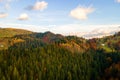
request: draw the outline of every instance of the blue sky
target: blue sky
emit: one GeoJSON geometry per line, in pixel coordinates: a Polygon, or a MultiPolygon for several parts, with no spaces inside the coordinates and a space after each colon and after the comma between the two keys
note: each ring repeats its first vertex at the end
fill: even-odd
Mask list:
{"type": "Polygon", "coordinates": [[[96,28],[112,26],[119,26],[120,22],[120,0],[0,0],[0,27],[8,27],[21,28],[39,32],[50,31],[57,33],[64,33],[62,34],[68,33],[81,32],[85,32],[96,29],[96,28]]]}

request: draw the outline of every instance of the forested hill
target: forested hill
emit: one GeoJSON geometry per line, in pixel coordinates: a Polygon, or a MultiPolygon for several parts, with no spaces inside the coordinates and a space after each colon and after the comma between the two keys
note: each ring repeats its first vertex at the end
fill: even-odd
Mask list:
{"type": "Polygon", "coordinates": [[[86,39],[74,36],[64,36],[60,34],[55,34],[51,32],[40,33],[36,33],[24,30],[18,29],[7,29],[1,28],[3,29],[0,29],[0,74],[0,80],[103,80],[119,80],[120,78],[120,33],[116,33],[115,35],[102,38],[99,39],[97,38],[86,40],[86,39]]]}
{"type": "Polygon", "coordinates": [[[0,28],[0,38],[3,37],[12,37],[16,35],[25,34],[31,34],[33,32],[21,29],[8,28],[0,28]]]}

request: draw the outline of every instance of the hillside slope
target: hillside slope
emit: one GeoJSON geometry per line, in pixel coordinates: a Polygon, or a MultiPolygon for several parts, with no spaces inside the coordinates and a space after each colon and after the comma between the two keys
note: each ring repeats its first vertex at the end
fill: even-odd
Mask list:
{"type": "Polygon", "coordinates": [[[100,47],[107,51],[107,52],[111,52],[116,51],[117,46],[119,49],[120,36],[120,32],[116,33],[116,34],[109,36],[98,39],[97,40],[98,47],[100,47]]]}
{"type": "Polygon", "coordinates": [[[19,39],[11,38],[17,35],[23,35],[28,34],[32,34],[33,32],[26,30],[21,29],[9,28],[0,28],[0,50],[4,49],[8,49],[9,46],[11,46],[16,43],[22,42],[25,40],[21,39],[19,39]]]}
{"type": "Polygon", "coordinates": [[[0,28],[0,38],[3,37],[12,37],[16,35],[25,34],[31,34],[33,32],[21,29],[8,28],[0,28]]]}

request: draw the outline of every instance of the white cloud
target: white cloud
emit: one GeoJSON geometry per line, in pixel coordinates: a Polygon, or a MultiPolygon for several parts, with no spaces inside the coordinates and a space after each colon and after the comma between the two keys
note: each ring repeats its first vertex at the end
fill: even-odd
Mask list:
{"type": "Polygon", "coordinates": [[[8,14],[6,13],[0,13],[0,18],[4,18],[8,16],[8,14]]]}
{"type": "Polygon", "coordinates": [[[28,14],[24,13],[23,13],[19,16],[18,20],[28,20],[29,18],[28,14]]]}
{"type": "Polygon", "coordinates": [[[43,1],[39,2],[41,1],[37,1],[34,6],[30,6],[26,9],[31,10],[41,10],[41,11],[47,8],[48,4],[47,2],[43,1]]]}
{"type": "Polygon", "coordinates": [[[94,8],[88,7],[78,7],[76,8],[72,10],[71,9],[70,16],[72,17],[79,20],[86,20],[88,18],[88,14],[92,13],[94,10],[94,8]]]}
{"type": "Polygon", "coordinates": [[[116,2],[120,3],[120,0],[116,0],[116,2]]]}
{"type": "Polygon", "coordinates": [[[38,2],[34,5],[33,9],[36,10],[45,10],[43,9],[47,8],[48,3],[44,1],[40,2],[38,2]]]}

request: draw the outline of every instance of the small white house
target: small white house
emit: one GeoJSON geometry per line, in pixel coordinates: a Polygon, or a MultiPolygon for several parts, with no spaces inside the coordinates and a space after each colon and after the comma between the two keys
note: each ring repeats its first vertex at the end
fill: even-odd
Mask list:
{"type": "Polygon", "coordinates": [[[103,46],[105,46],[105,44],[100,44],[103,46]]]}

